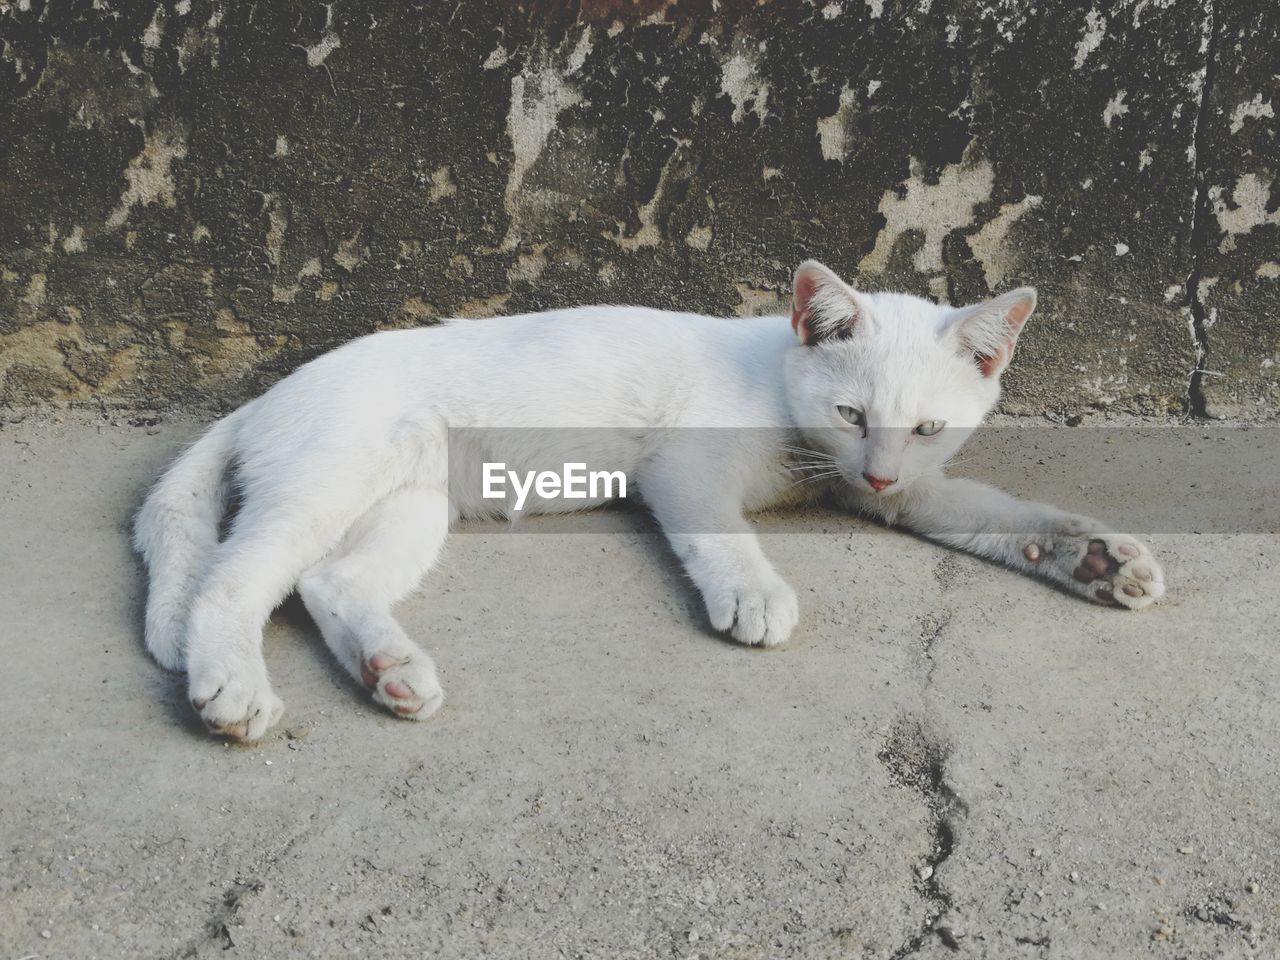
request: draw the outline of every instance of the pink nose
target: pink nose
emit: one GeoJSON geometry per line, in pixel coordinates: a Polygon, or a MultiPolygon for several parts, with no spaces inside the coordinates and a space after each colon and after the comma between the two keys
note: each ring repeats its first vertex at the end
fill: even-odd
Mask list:
{"type": "Polygon", "coordinates": [[[878,477],[873,475],[868,472],[864,472],[863,477],[872,488],[877,491],[881,491],[896,481],[896,478],[887,479],[878,477]]]}

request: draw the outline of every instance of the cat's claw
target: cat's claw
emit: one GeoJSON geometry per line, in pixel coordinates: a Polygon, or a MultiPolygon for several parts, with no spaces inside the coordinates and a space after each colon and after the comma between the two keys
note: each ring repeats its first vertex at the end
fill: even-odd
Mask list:
{"type": "Polygon", "coordinates": [[[388,654],[375,654],[361,661],[361,678],[365,686],[372,691],[374,700],[402,718],[422,721],[438,710],[443,703],[444,695],[436,675],[434,666],[425,655],[396,657],[388,654]]]}
{"type": "Polygon", "coordinates": [[[259,740],[267,730],[279,720],[284,710],[284,704],[272,690],[264,672],[247,668],[224,676],[192,677],[189,684],[189,699],[210,732],[237,742],[253,742],[259,740]]]}
{"type": "Polygon", "coordinates": [[[739,642],[749,645],[770,646],[786,642],[797,623],[799,616],[798,602],[795,593],[785,581],[778,578],[770,583],[722,590],[706,597],[707,608],[712,625],[716,630],[729,633],[739,642]]]}
{"type": "Polygon", "coordinates": [[[1022,548],[1023,557],[1033,564],[1052,563],[1061,577],[1086,597],[1096,602],[1138,610],[1151,605],[1165,595],[1163,570],[1150,551],[1142,542],[1128,535],[1107,532],[1083,537],[1073,531],[1059,541],[1052,537],[1043,543],[1029,542],[1022,548]]]}

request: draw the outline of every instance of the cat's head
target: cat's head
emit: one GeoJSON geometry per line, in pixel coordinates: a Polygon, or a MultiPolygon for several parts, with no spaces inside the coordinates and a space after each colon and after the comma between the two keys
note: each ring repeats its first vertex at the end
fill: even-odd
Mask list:
{"type": "Polygon", "coordinates": [[[954,308],[904,294],[858,292],[817,261],[806,261],[797,269],[794,282],[792,325],[800,342],[787,356],[787,387],[793,415],[811,447],[831,457],[844,480],[862,491],[891,495],[904,489],[912,480],[940,469],[996,404],[1000,391],[999,378],[1012,356],[1017,338],[1036,305],[1036,291],[1026,286],[974,306],[954,308]]]}

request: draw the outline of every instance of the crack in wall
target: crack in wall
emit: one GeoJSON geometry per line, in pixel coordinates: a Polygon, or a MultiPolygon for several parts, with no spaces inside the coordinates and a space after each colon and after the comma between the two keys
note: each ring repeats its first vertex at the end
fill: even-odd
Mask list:
{"type": "Polygon", "coordinates": [[[1207,365],[1210,354],[1207,315],[1200,287],[1204,269],[1204,259],[1209,242],[1210,220],[1214,214],[1209,184],[1206,159],[1208,140],[1206,129],[1216,77],[1219,31],[1218,0],[1206,0],[1206,32],[1205,69],[1193,131],[1195,197],[1190,241],[1192,266],[1187,278],[1185,307],[1190,313],[1192,335],[1195,343],[1196,361],[1188,380],[1187,410],[1190,417],[1203,420],[1209,417],[1208,403],[1204,388],[1204,379],[1212,374],[1207,365]]]}

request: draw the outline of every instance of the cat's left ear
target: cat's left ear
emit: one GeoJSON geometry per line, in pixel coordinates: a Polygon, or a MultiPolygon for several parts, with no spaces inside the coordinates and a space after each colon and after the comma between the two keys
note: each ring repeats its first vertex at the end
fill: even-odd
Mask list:
{"type": "Polygon", "coordinates": [[[806,345],[813,345],[831,339],[838,339],[851,335],[855,328],[862,328],[870,323],[870,301],[847,284],[828,268],[815,260],[807,260],[797,268],[793,283],[792,327],[800,341],[806,345]]]}
{"type": "Polygon", "coordinates": [[[1037,291],[1031,287],[1021,287],[988,301],[959,310],[948,326],[946,335],[953,338],[961,352],[975,359],[984,377],[997,377],[1011,360],[1017,340],[1027,320],[1034,310],[1037,302],[1037,291]]]}

